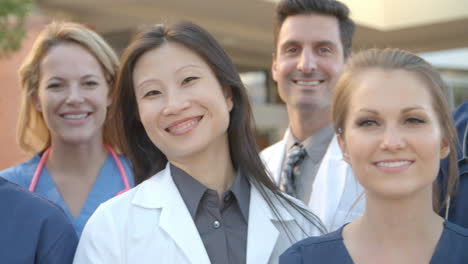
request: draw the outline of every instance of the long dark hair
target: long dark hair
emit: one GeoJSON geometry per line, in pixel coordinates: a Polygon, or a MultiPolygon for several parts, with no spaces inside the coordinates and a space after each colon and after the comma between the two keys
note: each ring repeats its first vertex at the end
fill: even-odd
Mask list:
{"type": "Polygon", "coordinates": [[[178,43],[193,51],[206,61],[215,75],[225,93],[232,96],[233,108],[230,112],[229,126],[227,131],[233,167],[247,177],[250,183],[255,185],[270,206],[276,216],[281,217],[267,193],[271,192],[284,206],[284,201],[300,213],[323,233],[325,230],[319,219],[313,214],[299,206],[281,193],[269,176],[265,167],[259,155],[254,135],[254,126],[252,112],[246,90],[233,63],[225,52],[213,37],[201,27],[189,22],[180,22],[169,26],[161,25],[156,25],[138,34],[124,52],[121,61],[121,67],[116,78],[116,86],[114,90],[117,101],[111,112],[116,127],[115,131],[120,147],[133,163],[135,181],[137,185],[163,169],[167,163],[167,158],[150,140],[140,120],[133,85],[133,73],[135,65],[143,54],[159,47],[165,43],[178,43]]]}

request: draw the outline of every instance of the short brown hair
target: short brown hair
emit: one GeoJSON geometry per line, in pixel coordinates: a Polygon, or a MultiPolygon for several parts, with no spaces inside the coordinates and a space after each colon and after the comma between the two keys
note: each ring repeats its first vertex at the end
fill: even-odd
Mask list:
{"type": "Polygon", "coordinates": [[[355,30],[355,24],[349,17],[349,8],[344,4],[335,0],[280,0],[276,7],[274,23],[274,40],[275,50],[276,50],[280,30],[285,20],[290,16],[306,14],[304,15],[314,15],[312,14],[331,16],[336,17],[339,23],[340,38],[343,46],[344,55],[345,59],[351,52],[353,35],[355,30]]]}

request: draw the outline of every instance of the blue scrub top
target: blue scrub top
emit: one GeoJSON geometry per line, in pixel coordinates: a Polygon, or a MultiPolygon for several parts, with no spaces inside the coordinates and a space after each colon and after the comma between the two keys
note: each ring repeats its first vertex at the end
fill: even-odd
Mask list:
{"type": "Polygon", "coordinates": [[[0,263],[44,264],[70,264],[72,263],[78,240],[76,233],[69,220],[58,206],[43,198],[24,189],[17,185],[0,178],[0,263]]]}
{"type": "MultiPolygon", "coordinates": [[[[121,175],[115,162],[111,155],[109,154],[93,186],[78,216],[74,218],[60,194],[46,167],[44,167],[34,192],[48,199],[61,207],[64,211],[72,223],[78,236],[80,236],[85,225],[89,218],[101,203],[115,196],[125,188],[122,180],[121,175]]],[[[35,156],[29,161],[7,169],[0,172],[0,176],[25,188],[28,189],[35,171],[39,163],[42,153],[35,156]]],[[[125,157],[118,155],[121,161],[127,174],[130,186],[133,187],[134,183],[129,161],[125,157]]]]}
{"type": "MultiPolygon", "coordinates": [[[[342,234],[343,226],[339,230],[320,237],[311,237],[301,241],[293,245],[280,256],[279,263],[284,264],[318,263],[337,264],[350,264],[354,263],[344,244],[342,234]]],[[[429,264],[449,264],[468,263],[468,229],[463,228],[445,220],[443,231],[431,260],[429,264]]]]}

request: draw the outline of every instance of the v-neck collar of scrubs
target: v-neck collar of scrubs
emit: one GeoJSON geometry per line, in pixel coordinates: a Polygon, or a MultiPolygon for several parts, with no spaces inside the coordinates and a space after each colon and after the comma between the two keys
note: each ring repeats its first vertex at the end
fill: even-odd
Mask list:
{"type": "Polygon", "coordinates": [[[115,166],[113,158],[108,153],[106,160],[101,168],[97,177],[77,217],[74,217],[65,202],[50,174],[48,171],[47,167],[44,167],[35,192],[44,196],[61,207],[69,218],[78,234],[80,235],[87,220],[100,203],[113,197],[123,188],[119,187],[115,193],[104,193],[103,188],[111,182],[115,182],[123,185],[121,182],[120,175],[117,169],[117,173],[105,173],[114,169],[115,166]],[[109,197],[102,197],[107,196],[109,197]]]}
{"type": "MultiPolygon", "coordinates": [[[[443,230],[441,235],[437,243],[430,261],[429,264],[445,263],[446,257],[446,253],[451,251],[450,248],[450,242],[452,239],[452,234],[457,227],[446,220],[445,220],[443,224],[443,230]]],[[[344,244],[343,235],[343,230],[346,224],[334,233],[338,236],[337,238],[341,240],[342,245],[345,250],[346,260],[345,264],[350,264],[354,263],[350,254],[348,250],[344,244]]],[[[332,235],[334,234],[329,234],[332,235]]]]}

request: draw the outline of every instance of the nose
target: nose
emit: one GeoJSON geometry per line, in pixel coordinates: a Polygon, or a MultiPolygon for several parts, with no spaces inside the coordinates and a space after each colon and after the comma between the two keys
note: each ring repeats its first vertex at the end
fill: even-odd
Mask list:
{"type": "Polygon", "coordinates": [[[84,102],[84,97],[83,92],[78,85],[71,85],[69,89],[68,90],[68,94],[66,99],[66,103],[69,104],[80,104],[84,102]]]}
{"type": "Polygon", "coordinates": [[[179,114],[185,110],[189,108],[190,108],[191,104],[188,100],[184,99],[182,95],[180,94],[173,94],[169,96],[168,96],[166,100],[165,105],[162,111],[163,115],[175,115],[179,114]]]}
{"type": "Polygon", "coordinates": [[[405,140],[403,134],[396,128],[387,128],[384,133],[382,142],[381,147],[385,150],[394,151],[402,149],[406,146],[405,140]]]}
{"type": "Polygon", "coordinates": [[[317,65],[316,58],[313,53],[310,49],[303,49],[301,54],[300,59],[297,66],[298,70],[299,70],[304,73],[308,73],[311,72],[317,68],[317,65]]]}

